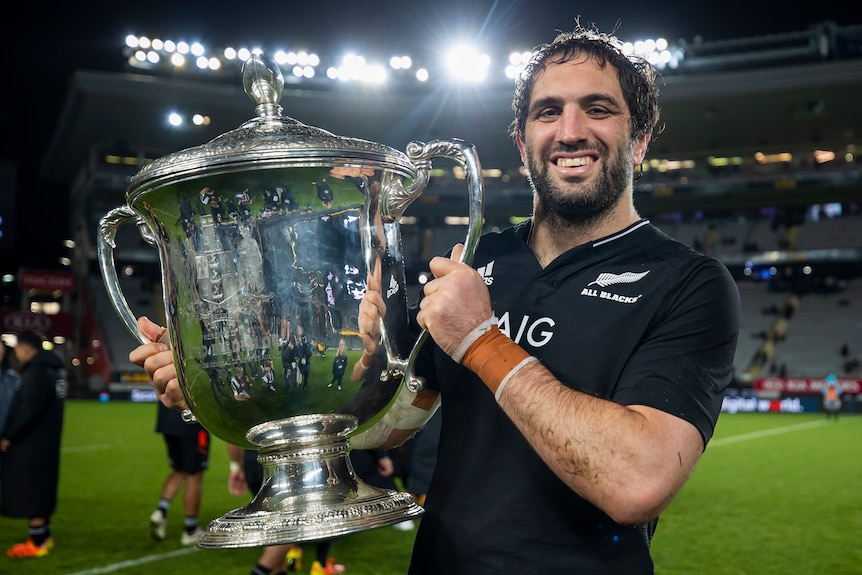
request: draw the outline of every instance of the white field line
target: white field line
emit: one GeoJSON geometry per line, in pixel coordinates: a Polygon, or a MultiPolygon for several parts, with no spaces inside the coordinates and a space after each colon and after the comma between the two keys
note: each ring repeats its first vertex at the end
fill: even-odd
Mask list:
{"type": "Polygon", "coordinates": [[[86,452],[101,451],[108,450],[116,448],[109,444],[91,444],[93,445],[71,446],[66,446],[61,448],[61,452],[66,453],[77,453],[86,452]]]}
{"type": "Polygon", "coordinates": [[[91,569],[67,574],[70,575],[99,575],[113,573],[128,568],[137,567],[146,564],[165,560],[195,552],[201,550],[196,547],[189,547],[165,553],[141,557],[133,560],[125,561],[91,569]]]}
{"type": "MultiPolygon", "coordinates": [[[[707,449],[714,447],[752,440],[777,435],[794,432],[826,425],[836,425],[834,420],[825,420],[818,421],[814,421],[775,428],[728,437],[711,440],[708,445],[707,449]]],[[[844,417],[838,424],[848,420],[844,417]]]]}

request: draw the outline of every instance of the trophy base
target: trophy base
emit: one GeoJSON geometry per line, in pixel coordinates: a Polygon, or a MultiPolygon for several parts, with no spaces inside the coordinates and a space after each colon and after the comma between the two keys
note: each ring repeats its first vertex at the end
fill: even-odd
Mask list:
{"type": "Polygon", "coordinates": [[[326,539],[384,526],[392,525],[420,516],[422,511],[409,494],[377,489],[361,483],[369,492],[364,495],[337,505],[308,507],[296,510],[264,511],[242,508],[230,512],[210,523],[198,546],[205,549],[240,548],[304,542],[326,539]]]}
{"type": "Polygon", "coordinates": [[[321,540],[379,527],[391,525],[420,516],[423,511],[410,494],[370,486],[355,475],[348,454],[350,449],[345,435],[355,428],[355,417],[341,414],[329,414],[325,416],[301,416],[255,426],[247,433],[250,442],[261,446],[258,458],[264,468],[264,481],[260,490],[248,505],[234,510],[211,522],[197,547],[208,549],[253,547],[321,540]]]}

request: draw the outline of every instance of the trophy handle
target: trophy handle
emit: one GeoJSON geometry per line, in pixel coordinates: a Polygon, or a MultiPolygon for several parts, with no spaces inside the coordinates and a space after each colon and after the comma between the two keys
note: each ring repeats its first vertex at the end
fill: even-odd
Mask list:
{"type": "MultiPolygon", "coordinates": [[[[438,140],[427,143],[413,142],[408,145],[407,154],[417,168],[417,177],[407,189],[404,198],[396,198],[389,207],[399,213],[418,196],[427,184],[429,178],[432,158],[443,157],[452,159],[464,169],[469,191],[469,224],[463,250],[459,262],[471,265],[481,233],[484,215],[484,184],[481,172],[481,167],[474,145],[458,139],[438,140]]],[[[427,331],[423,330],[413,347],[403,367],[405,386],[414,393],[420,392],[424,387],[424,381],[414,374],[414,365],[420,349],[429,336],[427,331]]]]}
{"type": "Polygon", "coordinates": [[[97,244],[97,253],[103,280],[111,302],[117,313],[130,333],[142,344],[150,342],[137,330],[137,321],[125,298],[119,283],[113,252],[116,246],[115,237],[120,226],[133,220],[136,222],[143,238],[151,245],[155,246],[155,239],[145,222],[131,207],[124,205],[110,211],[101,218],[99,225],[99,236],[97,244]]]}
{"type": "MultiPolygon", "coordinates": [[[[153,247],[157,247],[157,239],[143,218],[136,213],[130,206],[124,205],[111,210],[101,218],[99,225],[99,236],[97,244],[97,254],[104,283],[112,304],[114,308],[128,330],[137,341],[143,345],[152,342],[138,331],[136,318],[131,310],[119,284],[113,252],[116,246],[115,241],[117,230],[124,224],[134,220],[143,239],[153,247]]],[[[182,419],[187,423],[193,423],[198,420],[190,409],[183,409],[181,415],[182,419]]],[[[163,343],[170,344],[168,331],[166,329],[158,341],[163,343]]]]}

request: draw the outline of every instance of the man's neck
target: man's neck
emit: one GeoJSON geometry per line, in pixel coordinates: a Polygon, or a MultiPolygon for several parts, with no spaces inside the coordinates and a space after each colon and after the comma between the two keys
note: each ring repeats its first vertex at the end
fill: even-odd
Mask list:
{"type": "Polygon", "coordinates": [[[539,206],[535,206],[528,243],[543,269],[561,254],[573,248],[602,238],[617,232],[639,221],[640,217],[630,202],[620,202],[608,215],[588,224],[580,225],[561,221],[557,218],[544,216],[539,206]]]}

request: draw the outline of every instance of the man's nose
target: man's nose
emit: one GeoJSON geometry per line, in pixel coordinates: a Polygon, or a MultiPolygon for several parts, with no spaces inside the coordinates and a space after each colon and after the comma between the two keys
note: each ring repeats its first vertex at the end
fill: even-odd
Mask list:
{"type": "Polygon", "coordinates": [[[579,109],[572,109],[568,108],[562,112],[558,126],[558,136],[559,141],[567,143],[575,143],[587,139],[588,135],[588,119],[585,113],[579,109]]]}

